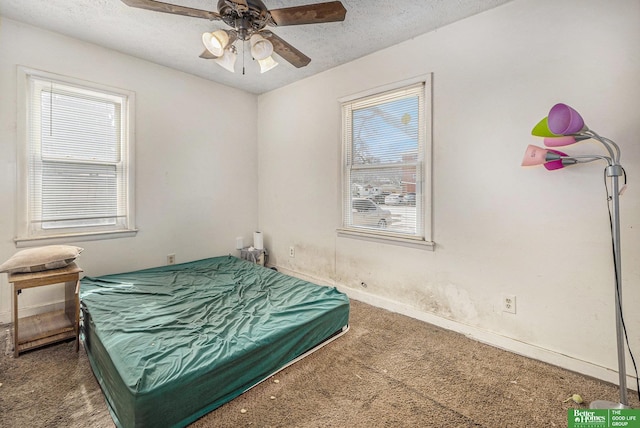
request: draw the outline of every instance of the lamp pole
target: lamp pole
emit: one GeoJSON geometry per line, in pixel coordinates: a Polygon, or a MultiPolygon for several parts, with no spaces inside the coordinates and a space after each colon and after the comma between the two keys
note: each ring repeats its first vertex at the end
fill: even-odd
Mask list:
{"type": "Polygon", "coordinates": [[[616,333],[620,399],[619,403],[603,400],[592,401],[589,408],[596,409],[617,409],[630,408],[627,396],[625,354],[625,340],[626,334],[622,311],[622,283],[619,200],[620,195],[619,182],[619,177],[626,174],[620,163],[620,149],[615,142],[607,138],[602,137],[587,127],[579,113],[566,104],[558,103],[551,108],[548,117],[543,118],[532,130],[532,135],[545,137],[545,147],[559,147],[573,144],[588,139],[594,139],[602,144],[610,156],[589,155],[583,156],[571,156],[556,150],[551,149],[547,150],[539,147],[531,145],[527,148],[522,166],[543,165],[549,170],[555,170],[578,163],[583,163],[599,160],[606,160],[608,165],[605,171],[606,177],[610,179],[612,193],[607,203],[611,202],[610,215],[610,222],[615,275],[615,300],[616,333]]]}
{"type": "Polygon", "coordinates": [[[616,163],[607,167],[606,172],[607,176],[610,177],[612,189],[612,231],[615,283],[615,304],[616,326],[617,348],[620,402],[616,403],[604,400],[598,400],[594,401],[590,404],[590,408],[595,409],[607,409],[630,408],[627,395],[625,354],[624,341],[624,329],[622,317],[622,299],[621,288],[622,284],[621,275],[621,256],[620,233],[619,194],[619,182],[618,178],[623,174],[622,167],[616,163]]]}

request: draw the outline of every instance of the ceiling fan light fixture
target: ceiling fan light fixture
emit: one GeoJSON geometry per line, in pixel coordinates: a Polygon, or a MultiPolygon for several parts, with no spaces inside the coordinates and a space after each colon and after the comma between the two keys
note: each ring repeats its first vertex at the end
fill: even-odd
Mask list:
{"type": "Polygon", "coordinates": [[[219,30],[202,34],[202,41],[206,50],[199,55],[202,59],[220,61],[218,63],[231,71],[235,62],[236,51],[225,53],[226,49],[232,48],[237,39],[243,42],[243,57],[244,55],[244,42],[251,40],[250,47],[254,60],[263,61],[261,68],[263,73],[277,65],[271,56],[275,52],[284,60],[297,68],[304,67],[310,63],[311,59],[293,46],[270,31],[263,31],[266,26],[276,27],[340,22],[345,20],[346,10],[343,4],[339,0],[273,9],[268,9],[261,0],[217,0],[217,12],[174,4],[158,0],[120,0],[131,7],[159,12],[222,22],[232,28],[228,30],[219,30]],[[260,33],[259,37],[250,37],[260,33]]]}
{"type": "Polygon", "coordinates": [[[265,60],[271,56],[273,52],[273,44],[262,36],[258,34],[253,34],[250,39],[251,49],[251,53],[253,58],[259,61],[261,60],[265,60]]]}
{"type": "Polygon", "coordinates": [[[229,43],[229,36],[226,30],[218,30],[210,33],[206,31],[202,36],[202,40],[203,44],[208,51],[214,56],[219,58],[224,56],[225,50],[229,43]]]}
{"type": "Polygon", "coordinates": [[[274,60],[272,56],[268,56],[267,58],[263,59],[257,60],[260,66],[260,73],[264,73],[276,67],[279,63],[274,60]]]}
{"type": "Polygon", "coordinates": [[[224,68],[232,73],[235,72],[234,68],[237,56],[237,54],[233,45],[232,44],[229,48],[225,49],[222,56],[214,60],[217,64],[224,68]]]}

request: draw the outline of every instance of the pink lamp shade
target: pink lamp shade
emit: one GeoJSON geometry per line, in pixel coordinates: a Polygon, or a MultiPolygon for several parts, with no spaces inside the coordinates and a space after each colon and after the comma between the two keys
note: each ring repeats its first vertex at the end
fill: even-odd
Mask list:
{"type": "Polygon", "coordinates": [[[560,103],[553,106],[550,111],[548,117],[548,127],[551,132],[558,135],[575,134],[580,132],[586,130],[585,124],[583,119],[577,111],[565,104],[560,103]]]}
{"type": "MultiPolygon", "coordinates": [[[[569,156],[562,152],[555,150],[550,149],[546,149],[533,145],[529,145],[526,151],[521,166],[532,166],[545,164],[558,161],[562,164],[562,157],[569,156]]],[[[548,166],[547,169],[551,169],[548,166]]],[[[552,169],[558,169],[557,167],[552,169]]],[[[561,168],[562,166],[558,167],[561,168]]]]}
{"type": "Polygon", "coordinates": [[[570,158],[562,158],[562,159],[550,161],[545,163],[544,166],[546,169],[551,171],[563,168],[566,166],[570,165],[574,165],[578,162],[576,159],[570,158]]]}
{"type": "Polygon", "coordinates": [[[544,138],[544,145],[547,147],[560,147],[569,145],[577,143],[577,142],[589,139],[591,137],[583,136],[563,136],[559,137],[548,137],[544,138]]]}
{"type": "Polygon", "coordinates": [[[547,170],[551,171],[561,169],[565,166],[563,162],[563,159],[559,159],[553,161],[547,162],[543,165],[547,170]]]}
{"type": "Polygon", "coordinates": [[[570,145],[576,143],[576,139],[572,136],[564,136],[560,137],[548,137],[544,138],[544,145],[547,147],[560,147],[570,145]]]}

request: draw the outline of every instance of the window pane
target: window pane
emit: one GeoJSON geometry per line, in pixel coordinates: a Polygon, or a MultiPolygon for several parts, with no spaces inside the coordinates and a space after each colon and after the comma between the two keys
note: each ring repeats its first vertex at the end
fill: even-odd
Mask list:
{"type": "Polygon", "coordinates": [[[97,100],[66,92],[59,88],[53,90],[42,90],[41,95],[41,134],[42,154],[43,158],[52,158],[63,159],[68,158],[101,161],[106,162],[117,162],[119,158],[119,147],[120,117],[119,106],[108,100],[97,100]]]}
{"type": "Polygon", "coordinates": [[[375,164],[404,162],[408,160],[416,160],[418,155],[419,129],[418,113],[419,101],[417,96],[413,96],[353,110],[352,127],[353,164],[375,164]]]}
{"type": "Polygon", "coordinates": [[[133,185],[133,119],[135,93],[45,72],[18,67],[19,77],[24,83],[25,110],[28,114],[26,125],[24,175],[19,194],[25,195],[21,204],[20,240],[47,239],[51,238],[63,240],[74,236],[90,236],[95,239],[108,235],[134,232],[133,185]]]}
{"type": "Polygon", "coordinates": [[[343,214],[343,226],[348,228],[373,231],[376,235],[387,234],[391,237],[404,237],[414,239],[424,239],[424,199],[422,194],[426,128],[425,123],[425,83],[421,82],[409,86],[343,103],[343,133],[345,152],[343,214]]]}
{"type": "Polygon", "coordinates": [[[351,175],[352,188],[352,225],[361,228],[370,228],[383,229],[390,232],[415,235],[418,231],[416,209],[415,187],[416,167],[411,166],[389,168],[360,170],[353,171],[351,175]],[[410,176],[413,181],[407,181],[410,176]]]}
{"type": "Polygon", "coordinates": [[[117,174],[116,167],[111,165],[90,165],[73,163],[45,162],[43,166],[42,183],[42,225],[44,229],[53,228],[115,225],[117,216],[117,174]]]}

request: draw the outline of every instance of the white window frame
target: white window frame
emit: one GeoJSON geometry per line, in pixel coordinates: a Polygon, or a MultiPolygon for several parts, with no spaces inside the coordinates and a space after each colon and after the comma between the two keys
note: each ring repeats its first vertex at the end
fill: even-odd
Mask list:
{"type": "MultiPolygon", "coordinates": [[[[18,65],[17,70],[17,114],[18,141],[17,154],[17,197],[16,224],[17,228],[15,242],[17,247],[125,237],[135,236],[137,229],[135,228],[134,183],[135,101],[135,92],[29,68],[18,65]],[[121,112],[120,153],[116,168],[118,176],[118,215],[122,217],[114,225],[56,228],[43,228],[38,214],[41,197],[37,184],[40,176],[33,162],[40,153],[41,143],[38,136],[39,123],[32,123],[32,118],[39,113],[40,105],[32,105],[31,90],[32,86],[31,79],[35,79],[65,86],[71,88],[78,93],[89,92],[119,103],[121,112]]],[[[90,166],[91,162],[79,161],[90,166]]]]}
{"type": "Polygon", "coordinates": [[[435,250],[435,244],[432,238],[432,73],[425,75],[376,88],[339,99],[342,111],[342,167],[341,171],[342,179],[342,226],[337,231],[338,237],[352,238],[429,250],[435,250]],[[352,193],[350,175],[353,166],[349,164],[352,150],[352,139],[349,126],[351,106],[356,105],[360,101],[387,93],[399,91],[421,83],[424,90],[424,109],[420,132],[422,133],[420,140],[423,147],[419,147],[419,158],[416,165],[418,180],[416,184],[417,235],[407,235],[391,232],[384,229],[374,229],[350,226],[349,221],[352,211],[352,193]]]}

